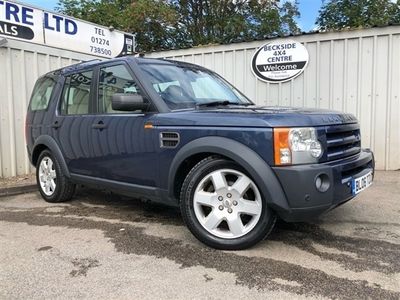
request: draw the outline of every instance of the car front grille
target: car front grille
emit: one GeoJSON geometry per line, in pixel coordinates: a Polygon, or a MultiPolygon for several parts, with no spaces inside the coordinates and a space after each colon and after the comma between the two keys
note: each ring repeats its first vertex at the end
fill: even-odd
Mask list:
{"type": "Polygon", "coordinates": [[[326,128],[326,150],[327,148],[326,157],[327,161],[337,160],[343,158],[359,153],[361,150],[361,144],[360,129],[358,124],[345,124],[347,125],[330,126],[326,128]]]}

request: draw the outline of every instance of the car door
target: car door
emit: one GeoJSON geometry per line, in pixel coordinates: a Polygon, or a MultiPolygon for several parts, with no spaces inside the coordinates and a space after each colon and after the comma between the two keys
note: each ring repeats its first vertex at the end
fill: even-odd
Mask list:
{"type": "Polygon", "coordinates": [[[94,92],[93,94],[94,83],[93,79],[94,73],[93,69],[89,69],[76,72],[65,76],[65,81],[58,108],[56,112],[56,116],[51,126],[55,138],[60,147],[67,164],[69,171],[74,174],[92,175],[91,164],[91,160],[93,156],[93,150],[91,146],[91,126],[95,117],[93,113],[94,109],[94,92]]]}
{"type": "Polygon", "coordinates": [[[128,65],[122,62],[117,63],[100,66],[97,72],[98,83],[96,88],[97,94],[97,109],[98,113],[92,125],[91,137],[93,154],[92,167],[94,171],[94,176],[114,181],[154,187],[157,176],[157,157],[156,152],[158,144],[154,134],[154,130],[146,130],[145,125],[152,117],[153,113],[144,113],[141,111],[126,112],[113,110],[111,101],[114,93],[137,93],[148,99],[137,83],[133,73],[128,65]]]}

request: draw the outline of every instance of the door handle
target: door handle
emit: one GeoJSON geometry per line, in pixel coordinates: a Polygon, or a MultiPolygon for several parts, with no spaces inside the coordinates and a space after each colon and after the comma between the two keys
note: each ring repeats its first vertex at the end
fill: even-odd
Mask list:
{"type": "Polygon", "coordinates": [[[55,121],[51,126],[51,128],[57,129],[62,126],[61,125],[58,121],[55,121]]]}
{"type": "Polygon", "coordinates": [[[95,129],[97,129],[102,130],[107,128],[107,127],[106,123],[105,125],[103,121],[99,121],[98,123],[92,124],[92,128],[95,129]]]}

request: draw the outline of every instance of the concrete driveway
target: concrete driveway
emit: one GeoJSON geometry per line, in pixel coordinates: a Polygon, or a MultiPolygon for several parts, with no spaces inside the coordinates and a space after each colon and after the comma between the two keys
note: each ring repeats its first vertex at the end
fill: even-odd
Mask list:
{"type": "Polygon", "coordinates": [[[400,299],[400,172],[379,172],[372,187],[354,200],[310,223],[287,224],[279,221],[269,239],[249,250],[233,252],[219,251],[208,248],[197,241],[183,225],[178,212],[172,209],[117,197],[106,193],[81,189],[74,201],[66,204],[49,204],[44,202],[37,193],[28,194],[0,199],[0,299],[87,298],[136,299],[243,298],[266,299],[283,298],[400,299]]]}

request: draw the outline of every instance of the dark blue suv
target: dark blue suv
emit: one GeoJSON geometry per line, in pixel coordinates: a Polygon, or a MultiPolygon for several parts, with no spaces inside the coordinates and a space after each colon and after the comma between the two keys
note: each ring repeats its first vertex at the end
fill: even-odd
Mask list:
{"type": "Polygon", "coordinates": [[[70,200],[74,193],[76,183],[110,190],[121,194],[180,207],[183,219],[193,234],[207,245],[221,249],[242,249],[253,245],[267,236],[273,227],[278,216],[287,221],[306,221],[349,200],[372,183],[374,171],[374,159],[371,151],[361,149],[359,124],[353,115],[323,110],[257,106],[217,74],[199,66],[182,62],[141,58],[120,58],[115,60],[86,62],[49,73],[38,79],[33,92],[26,120],[27,148],[31,162],[36,167],[37,181],[41,195],[48,203],[70,200]]]}

